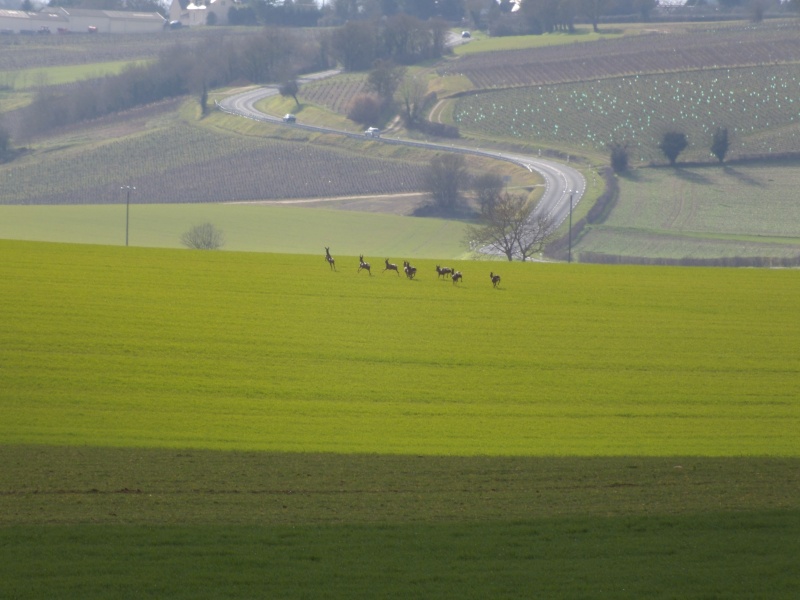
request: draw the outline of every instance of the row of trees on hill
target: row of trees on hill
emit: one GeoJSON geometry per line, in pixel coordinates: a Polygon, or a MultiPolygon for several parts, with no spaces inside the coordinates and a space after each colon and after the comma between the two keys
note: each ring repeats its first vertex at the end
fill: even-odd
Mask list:
{"type": "MultiPolygon", "coordinates": [[[[659,148],[671,165],[675,165],[679,156],[689,145],[688,137],[684,132],[672,130],[664,133],[659,143],[659,148]]],[[[727,127],[718,127],[713,131],[710,147],[710,152],[719,162],[723,163],[730,147],[729,133],[727,127]]],[[[613,142],[608,145],[610,156],[610,163],[614,172],[621,173],[627,171],[629,164],[629,156],[627,144],[619,142],[613,142]]]]}
{"type": "MultiPolygon", "coordinates": [[[[402,14],[425,20],[441,18],[450,22],[466,23],[473,27],[488,31],[493,35],[513,35],[550,32],[559,29],[571,30],[577,20],[591,23],[596,30],[601,19],[633,16],[646,21],[658,4],[658,0],[522,0],[519,10],[514,10],[517,4],[509,0],[336,0],[319,3],[314,0],[244,0],[236,3],[228,12],[228,20],[231,25],[293,26],[297,27],[338,26],[350,21],[375,20],[402,14]]],[[[156,0],[49,0],[49,6],[110,10],[125,10],[141,12],[159,12],[166,17],[169,5],[156,0]]],[[[715,2],[723,11],[745,7],[754,15],[761,15],[772,6],[795,8],[800,7],[800,0],[790,0],[784,3],[779,0],[719,0],[715,2]]],[[[702,7],[708,4],[707,0],[689,0],[685,8],[702,7]]],[[[33,10],[35,3],[31,0],[20,0],[21,10],[33,10]]],[[[184,9],[190,0],[181,0],[184,9]]],[[[200,4],[206,0],[194,0],[200,4]]]]}
{"type": "Polygon", "coordinates": [[[432,19],[425,21],[407,14],[398,14],[381,21],[370,20],[350,21],[332,33],[331,42],[331,50],[333,55],[343,66],[346,70],[355,71],[371,69],[377,59],[387,60],[406,65],[440,57],[445,53],[449,24],[441,19],[432,19]]]}
{"type": "Polygon", "coordinates": [[[320,52],[320,43],[318,39],[298,31],[283,29],[266,29],[256,34],[235,38],[211,37],[196,47],[177,45],[161,54],[153,63],[128,67],[121,74],[83,81],[71,85],[44,87],[37,91],[33,101],[22,113],[22,136],[35,135],[53,128],[99,117],[138,106],[188,94],[206,95],[206,90],[238,81],[261,83],[281,81],[291,78],[296,73],[328,68],[330,57],[320,52]]]}

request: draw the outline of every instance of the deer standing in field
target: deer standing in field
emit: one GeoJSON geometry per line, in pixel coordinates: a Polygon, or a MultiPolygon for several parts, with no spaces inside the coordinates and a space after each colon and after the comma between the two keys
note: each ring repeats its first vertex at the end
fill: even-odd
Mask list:
{"type": "Polygon", "coordinates": [[[335,260],[331,255],[329,251],[329,247],[325,247],[326,253],[326,259],[331,269],[332,270],[336,271],[335,262],[335,260]]]}
{"type": "Polygon", "coordinates": [[[441,267],[438,265],[435,266],[438,276],[439,277],[440,277],[444,276],[445,278],[453,273],[453,269],[446,267],[441,267]]]}
{"type": "Polygon", "coordinates": [[[388,270],[391,271],[395,271],[399,277],[399,272],[397,264],[389,263],[388,259],[389,258],[385,259],[385,263],[386,267],[383,271],[384,272],[388,270]]]}
{"type": "Polygon", "coordinates": [[[495,274],[492,272],[490,272],[490,278],[494,287],[496,288],[499,284],[501,280],[501,278],[499,274],[495,274]]]}
{"type": "Polygon", "coordinates": [[[371,268],[370,263],[364,261],[363,256],[364,255],[360,255],[359,260],[360,260],[360,264],[357,272],[360,272],[363,268],[363,270],[367,270],[370,276],[371,276],[371,268]]]}
{"type": "Polygon", "coordinates": [[[404,270],[406,274],[406,275],[409,279],[413,279],[417,271],[416,267],[412,267],[408,261],[404,261],[404,270]]]}
{"type": "Polygon", "coordinates": [[[461,281],[463,277],[462,273],[459,271],[454,271],[452,275],[452,282],[454,285],[457,281],[461,281]]]}

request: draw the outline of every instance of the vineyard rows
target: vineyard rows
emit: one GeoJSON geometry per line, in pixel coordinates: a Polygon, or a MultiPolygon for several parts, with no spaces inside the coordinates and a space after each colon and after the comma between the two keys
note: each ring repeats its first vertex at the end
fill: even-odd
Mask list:
{"type": "Polygon", "coordinates": [[[366,78],[360,75],[344,75],[332,79],[306,84],[301,87],[300,96],[307,101],[324,107],[338,114],[346,115],[351,101],[355,96],[364,91],[366,78]]]}
{"type": "Polygon", "coordinates": [[[478,89],[539,85],[590,80],[634,74],[658,73],[750,65],[793,63],[800,62],[800,28],[794,25],[764,30],[722,30],[711,32],[695,32],[683,34],[652,34],[530,50],[487,53],[470,55],[449,63],[439,72],[443,75],[456,74],[467,76],[478,89]]]}
{"type": "Polygon", "coordinates": [[[460,98],[455,103],[454,122],[464,131],[492,137],[515,138],[561,144],[603,151],[610,142],[628,143],[632,160],[664,160],[657,146],[664,131],[674,129],[685,132],[691,145],[682,158],[708,159],[712,133],[716,127],[728,127],[731,143],[730,156],[779,153],[800,150],[800,64],[753,68],[725,69],[658,75],[633,76],[570,84],[516,88],[460,98]]]}
{"type": "Polygon", "coordinates": [[[221,202],[243,200],[278,199],[397,193],[422,190],[422,165],[359,156],[307,144],[222,136],[181,124],[116,141],[91,150],[63,150],[43,168],[42,162],[15,163],[13,169],[7,165],[0,168],[3,185],[0,204],[97,204],[123,201],[120,185],[135,185],[135,202],[142,203],[221,202]]]}

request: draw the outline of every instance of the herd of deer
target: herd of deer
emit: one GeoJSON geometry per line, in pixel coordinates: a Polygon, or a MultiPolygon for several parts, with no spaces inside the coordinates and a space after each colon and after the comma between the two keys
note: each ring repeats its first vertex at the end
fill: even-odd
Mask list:
{"type": "MultiPolygon", "coordinates": [[[[463,277],[461,272],[448,267],[435,266],[438,277],[451,278],[453,284],[462,281],[463,277]]],[[[403,270],[408,279],[413,279],[417,272],[417,268],[412,266],[408,261],[403,261],[403,270]]],[[[371,277],[371,266],[369,262],[365,262],[363,255],[359,255],[359,266],[357,271],[366,270],[371,277]]],[[[399,277],[399,269],[397,264],[390,263],[387,257],[385,260],[385,267],[382,272],[389,271],[395,271],[399,277]]],[[[325,258],[329,265],[331,270],[336,271],[335,260],[330,254],[329,247],[325,247],[326,254],[325,258]]],[[[490,272],[490,279],[495,289],[500,283],[501,279],[500,275],[490,272]]]]}

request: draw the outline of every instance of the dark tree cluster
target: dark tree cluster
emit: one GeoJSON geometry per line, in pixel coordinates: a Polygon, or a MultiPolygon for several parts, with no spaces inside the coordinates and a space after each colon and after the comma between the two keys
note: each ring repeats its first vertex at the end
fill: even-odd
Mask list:
{"type": "Polygon", "coordinates": [[[208,89],[243,80],[260,83],[291,80],[293,74],[328,67],[320,62],[319,44],[308,36],[284,29],[265,29],[260,33],[238,38],[212,38],[195,47],[177,45],[163,53],[152,64],[131,66],[118,75],[88,80],[64,87],[44,87],[37,92],[32,103],[23,112],[23,134],[28,135],[38,134],[53,128],[91,119],[166,99],[196,93],[204,105],[208,89]]]}
{"type": "Polygon", "coordinates": [[[331,42],[331,52],[347,71],[359,71],[371,69],[377,60],[385,60],[401,65],[410,65],[422,61],[441,57],[446,52],[446,41],[449,25],[444,21],[436,19],[424,21],[406,14],[398,14],[381,21],[369,20],[350,21],[333,32],[331,42]]]}
{"type": "Polygon", "coordinates": [[[592,24],[594,30],[598,31],[598,25],[602,17],[624,15],[628,17],[633,14],[643,21],[649,20],[650,14],[657,5],[657,0],[523,0],[520,11],[511,12],[510,2],[502,0],[488,11],[469,12],[477,26],[486,29],[494,36],[537,34],[550,33],[556,31],[573,31],[575,22],[579,19],[592,24]]]}

